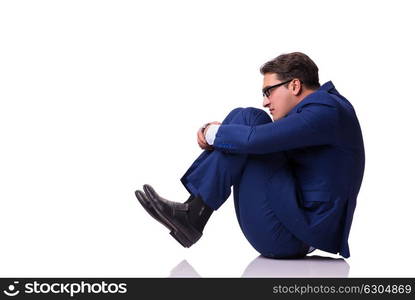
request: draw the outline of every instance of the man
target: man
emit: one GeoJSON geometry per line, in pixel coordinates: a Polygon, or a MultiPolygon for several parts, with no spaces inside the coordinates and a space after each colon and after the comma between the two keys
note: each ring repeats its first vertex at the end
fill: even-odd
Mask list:
{"type": "Polygon", "coordinates": [[[171,235],[185,247],[189,247],[201,237],[203,229],[213,211],[218,209],[229,196],[233,186],[236,215],[243,233],[254,248],[264,256],[275,258],[301,258],[315,248],[349,257],[348,237],[364,170],[364,148],[360,126],[352,105],[336,89],[330,81],[320,87],[317,66],[307,55],[297,52],[281,55],[263,65],[260,70],[263,75],[263,106],[269,109],[272,119],[262,110],[254,108],[238,108],[230,112],[222,123],[216,122],[209,123],[198,131],[198,144],[204,151],[191,166],[181,180],[191,195],[185,203],[173,202],[160,197],[150,185],[144,185],[144,192],[136,190],[136,196],[145,209],[157,220],[171,230],[171,235]]]}

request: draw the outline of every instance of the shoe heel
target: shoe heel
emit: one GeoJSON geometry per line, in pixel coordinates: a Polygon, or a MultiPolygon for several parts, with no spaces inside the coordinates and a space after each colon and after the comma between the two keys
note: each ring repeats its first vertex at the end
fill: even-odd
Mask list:
{"type": "Polygon", "coordinates": [[[189,234],[191,238],[190,239],[187,235],[186,238],[191,241],[193,241],[190,243],[194,244],[195,243],[201,238],[202,234],[203,233],[201,233],[192,227],[191,227],[187,229],[190,232],[183,232],[183,234],[189,234]]]}
{"type": "Polygon", "coordinates": [[[184,235],[178,231],[172,231],[171,230],[170,235],[174,238],[184,247],[189,248],[193,243],[189,241],[189,239],[184,235]]]}

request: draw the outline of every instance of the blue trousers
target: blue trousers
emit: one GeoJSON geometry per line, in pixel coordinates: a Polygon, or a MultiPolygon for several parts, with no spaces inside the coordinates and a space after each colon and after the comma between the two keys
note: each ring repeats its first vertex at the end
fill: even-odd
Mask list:
{"type": "MultiPolygon", "coordinates": [[[[245,236],[252,246],[263,256],[275,258],[290,258],[301,257],[307,254],[309,246],[290,233],[278,219],[270,206],[266,193],[268,181],[276,172],[286,170],[287,159],[283,151],[264,155],[230,154],[217,150],[209,151],[205,150],[193,163],[181,179],[182,183],[191,194],[201,197],[205,204],[217,211],[229,196],[233,186],[234,204],[239,224],[245,236]]],[[[273,121],[265,111],[254,108],[236,108],[229,113],[221,124],[261,125],[273,121]]]]}

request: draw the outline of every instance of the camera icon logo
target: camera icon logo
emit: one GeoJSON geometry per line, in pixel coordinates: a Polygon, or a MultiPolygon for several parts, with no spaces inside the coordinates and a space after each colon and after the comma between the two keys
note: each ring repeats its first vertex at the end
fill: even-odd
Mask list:
{"type": "Polygon", "coordinates": [[[20,282],[18,281],[14,281],[12,285],[11,283],[8,287],[8,289],[3,291],[5,295],[10,296],[15,296],[19,294],[20,292],[16,287],[16,285],[20,282]]]}

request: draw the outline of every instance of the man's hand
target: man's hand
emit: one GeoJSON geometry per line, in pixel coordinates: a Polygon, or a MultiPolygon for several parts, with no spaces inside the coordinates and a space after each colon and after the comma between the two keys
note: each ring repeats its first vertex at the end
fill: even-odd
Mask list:
{"type": "Polygon", "coordinates": [[[222,123],[215,121],[214,122],[210,122],[203,130],[203,127],[200,128],[197,133],[197,141],[200,148],[204,150],[213,150],[213,146],[209,145],[206,140],[205,135],[210,125],[215,124],[219,125],[222,123]]]}

